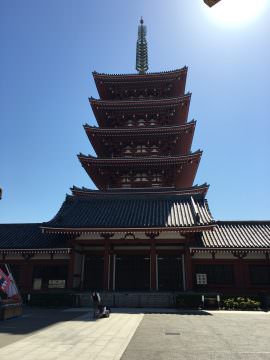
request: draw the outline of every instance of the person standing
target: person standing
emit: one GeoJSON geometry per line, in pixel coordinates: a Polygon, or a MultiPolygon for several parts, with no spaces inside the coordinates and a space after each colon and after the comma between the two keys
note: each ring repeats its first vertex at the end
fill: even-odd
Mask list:
{"type": "Polygon", "coordinates": [[[93,318],[95,318],[101,304],[101,300],[100,296],[98,292],[94,291],[92,294],[93,310],[93,318]]]}

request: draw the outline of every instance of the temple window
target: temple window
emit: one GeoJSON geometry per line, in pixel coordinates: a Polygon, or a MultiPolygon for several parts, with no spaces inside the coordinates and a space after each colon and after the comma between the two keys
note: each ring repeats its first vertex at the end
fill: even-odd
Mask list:
{"type": "Polygon", "coordinates": [[[154,173],[153,176],[152,180],[154,185],[154,183],[158,184],[162,182],[162,174],[158,173],[154,173]]]}
{"type": "Polygon", "coordinates": [[[132,125],[133,127],[133,122],[130,118],[128,121],[127,119],[127,126],[131,127],[132,125]]]}
{"type": "Polygon", "coordinates": [[[146,173],[136,173],[134,180],[136,182],[148,182],[147,175],[146,173]]]}
{"type": "Polygon", "coordinates": [[[138,122],[138,126],[145,126],[145,120],[143,119],[139,119],[138,122]]]}
{"type": "Polygon", "coordinates": [[[136,153],[139,154],[143,154],[147,153],[148,150],[146,146],[144,145],[138,145],[136,148],[136,153]]]}
{"type": "Polygon", "coordinates": [[[195,273],[204,274],[208,275],[207,276],[207,283],[210,285],[233,285],[234,283],[234,270],[233,265],[220,265],[206,264],[196,265],[195,273]]]}
{"type": "Polygon", "coordinates": [[[159,149],[158,146],[154,145],[152,145],[151,148],[151,154],[158,154],[159,153],[159,149]]]}
{"type": "Polygon", "coordinates": [[[123,154],[126,155],[130,155],[132,153],[132,149],[131,146],[126,146],[123,150],[123,154]]]}

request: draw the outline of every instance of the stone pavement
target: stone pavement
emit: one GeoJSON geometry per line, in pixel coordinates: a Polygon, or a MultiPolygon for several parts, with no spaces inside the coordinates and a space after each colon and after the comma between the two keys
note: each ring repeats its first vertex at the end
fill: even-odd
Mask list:
{"type": "Polygon", "coordinates": [[[145,314],[143,320],[135,333],[123,355],[121,360],[241,360],[270,360],[270,313],[256,312],[237,312],[215,311],[188,311],[177,314],[145,314]]]}
{"type": "Polygon", "coordinates": [[[0,323],[0,360],[92,360],[225,360],[237,360],[241,359],[264,360],[270,360],[270,313],[256,312],[198,311],[176,311],[172,309],[114,309],[110,318],[93,321],[90,316],[89,309],[82,308],[78,309],[26,309],[23,317],[6,321],[0,323]]]}
{"type": "Polygon", "coordinates": [[[125,349],[141,321],[144,315],[140,313],[112,313],[110,318],[95,320],[90,319],[89,313],[85,313],[69,321],[59,322],[13,343],[1,348],[0,351],[0,360],[7,360],[73,360],[77,358],[80,360],[116,360],[120,359],[125,349]]]}

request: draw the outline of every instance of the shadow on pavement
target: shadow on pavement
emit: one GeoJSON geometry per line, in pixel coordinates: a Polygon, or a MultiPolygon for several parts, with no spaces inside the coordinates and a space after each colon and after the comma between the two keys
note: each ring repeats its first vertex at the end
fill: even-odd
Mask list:
{"type": "Polygon", "coordinates": [[[31,308],[25,307],[23,310],[23,315],[19,317],[13,318],[8,320],[0,321],[0,348],[1,346],[1,338],[4,334],[17,335],[28,335],[36,331],[38,331],[61,322],[70,321],[74,320],[74,319],[87,313],[89,313],[89,318],[84,320],[92,320],[92,311],[90,314],[89,310],[79,312],[73,311],[65,312],[63,308],[44,309],[42,308],[31,308]]]}
{"type": "Polygon", "coordinates": [[[136,314],[162,314],[183,315],[197,315],[195,316],[202,315],[208,315],[212,316],[213,315],[205,310],[192,310],[180,309],[160,308],[112,308],[112,313],[136,314]]]}

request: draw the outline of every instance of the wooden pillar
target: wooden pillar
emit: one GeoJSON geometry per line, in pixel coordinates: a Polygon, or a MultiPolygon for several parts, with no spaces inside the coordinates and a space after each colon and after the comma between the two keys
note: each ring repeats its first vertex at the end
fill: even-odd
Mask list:
{"type": "Polygon", "coordinates": [[[109,289],[109,277],[110,259],[109,242],[109,240],[107,239],[105,240],[104,251],[104,263],[103,280],[103,290],[108,291],[109,289]]]}
{"type": "Polygon", "coordinates": [[[75,256],[74,251],[71,251],[70,256],[68,267],[68,272],[67,287],[68,289],[72,289],[73,287],[73,283],[74,267],[74,262],[75,256]]]}
{"type": "Polygon", "coordinates": [[[33,265],[31,262],[31,258],[35,255],[31,254],[23,254],[24,259],[21,269],[23,275],[22,284],[23,284],[22,287],[23,292],[30,293],[32,290],[32,286],[33,286],[32,282],[33,272],[33,265]]]}
{"type": "Polygon", "coordinates": [[[159,236],[159,233],[146,233],[146,236],[149,237],[150,241],[150,290],[155,291],[158,289],[157,280],[157,261],[156,242],[156,237],[159,236]]]}
{"type": "Polygon", "coordinates": [[[151,271],[150,276],[151,281],[150,286],[150,290],[154,290],[153,291],[157,290],[157,254],[156,249],[155,238],[153,238],[152,240],[151,238],[150,249],[150,267],[151,271]]]}
{"type": "Polygon", "coordinates": [[[248,286],[248,281],[247,276],[248,278],[247,271],[247,267],[245,261],[243,260],[246,255],[245,253],[234,253],[234,257],[235,256],[237,260],[236,259],[234,267],[235,277],[235,287],[241,291],[245,291],[248,286]]]}
{"type": "Polygon", "coordinates": [[[193,254],[190,253],[190,249],[187,247],[186,246],[185,253],[185,258],[184,256],[185,264],[185,272],[186,286],[186,290],[189,291],[193,289],[193,273],[192,258],[193,254]]]}
{"type": "Polygon", "coordinates": [[[114,236],[114,234],[110,233],[102,233],[101,235],[104,239],[104,258],[103,277],[103,290],[108,291],[110,288],[110,238],[114,236]]]}

